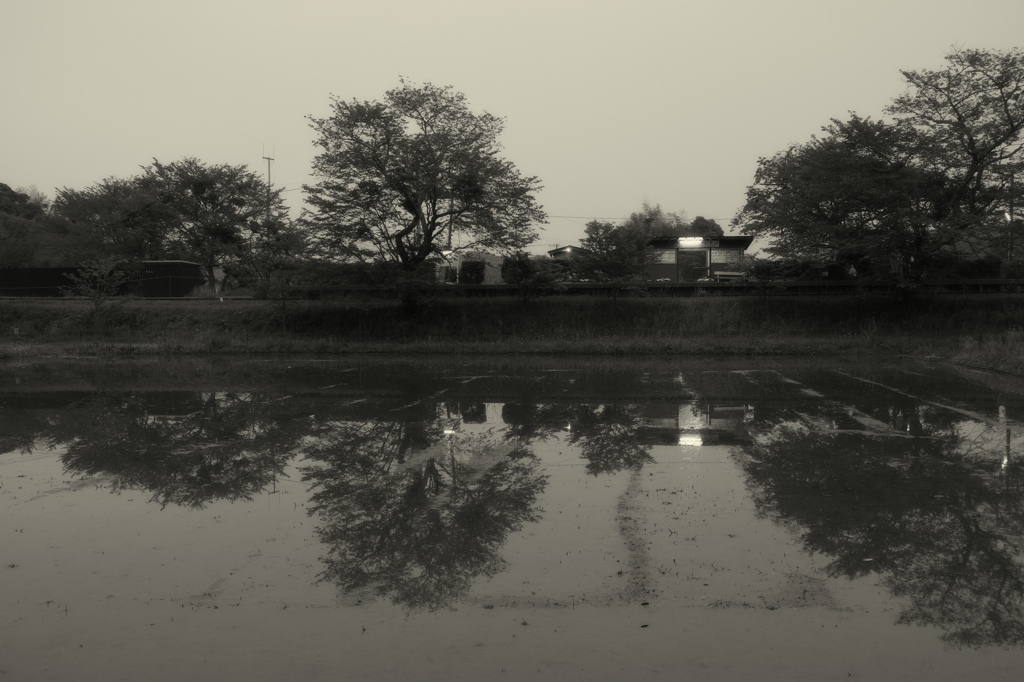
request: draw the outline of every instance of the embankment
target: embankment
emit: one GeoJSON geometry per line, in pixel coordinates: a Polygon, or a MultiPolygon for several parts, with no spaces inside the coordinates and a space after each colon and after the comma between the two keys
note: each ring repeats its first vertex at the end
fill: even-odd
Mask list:
{"type": "Polygon", "coordinates": [[[275,301],[200,299],[162,300],[131,299],[116,301],[96,311],[88,301],[60,299],[9,299],[0,302],[0,356],[51,355],[266,353],[510,353],[651,355],[656,354],[787,354],[886,353],[934,355],[972,366],[1024,374],[1024,294],[932,296],[905,301],[883,296],[632,298],[545,297],[524,303],[514,298],[424,300],[413,314],[393,302],[366,300],[275,301]]]}

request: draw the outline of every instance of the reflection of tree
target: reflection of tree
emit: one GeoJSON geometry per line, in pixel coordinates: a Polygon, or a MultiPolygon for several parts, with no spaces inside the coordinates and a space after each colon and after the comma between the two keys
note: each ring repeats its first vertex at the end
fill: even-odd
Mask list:
{"type": "Polygon", "coordinates": [[[581,456],[587,460],[586,469],[588,473],[595,475],[626,470],[636,471],[654,460],[650,453],[650,447],[642,442],[641,431],[643,423],[640,407],[633,405],[609,404],[558,404],[554,405],[519,403],[511,403],[504,406],[501,416],[508,426],[508,437],[527,443],[548,438],[553,433],[569,429],[569,442],[580,447],[581,456]]]}
{"type": "Polygon", "coordinates": [[[558,405],[520,402],[504,403],[502,410],[502,420],[507,426],[507,438],[526,443],[545,440],[555,433],[564,430],[570,418],[570,407],[566,405],[558,405]]]}
{"type": "MultiPolygon", "coordinates": [[[[774,428],[751,452],[743,467],[755,485],[758,508],[798,524],[804,529],[803,541],[809,550],[833,556],[829,574],[854,578],[878,571],[892,594],[909,598],[911,604],[901,615],[898,622],[935,625],[945,631],[944,640],[961,645],[1024,644],[1024,565],[1021,561],[1024,533],[1024,472],[1018,462],[999,474],[999,459],[971,451],[953,429],[933,430],[931,438],[877,438],[858,433],[821,433],[790,425],[774,428]]],[[[929,426],[915,420],[909,431],[929,426]]]]}
{"type": "Polygon", "coordinates": [[[192,410],[183,415],[154,415],[159,409],[138,395],[101,394],[65,409],[52,419],[46,435],[51,446],[68,446],[62,460],[68,472],[112,477],[115,490],[136,488],[151,491],[155,502],[199,508],[212,501],[249,499],[279,477],[304,433],[302,420],[287,413],[284,403],[253,394],[204,394],[189,394],[186,407],[192,410]]]}
{"type": "MultiPolygon", "coordinates": [[[[23,420],[13,421],[4,420],[0,425],[0,454],[17,451],[23,453],[31,451],[39,434],[45,432],[45,426],[39,419],[30,419],[27,424],[23,420]]],[[[4,411],[0,410],[0,415],[4,411]]]]}
{"type": "MultiPolygon", "coordinates": [[[[12,452],[20,452],[24,454],[30,453],[37,440],[47,430],[46,409],[52,405],[46,400],[40,401],[30,394],[16,394],[0,394],[0,454],[12,452]]],[[[55,395],[51,393],[47,397],[55,395]]]]}
{"type": "Polygon", "coordinates": [[[586,469],[588,473],[595,475],[623,470],[638,471],[646,464],[654,461],[649,446],[642,443],[639,434],[642,420],[638,409],[634,406],[611,404],[607,405],[574,405],[571,410],[572,429],[569,442],[580,445],[582,456],[587,460],[586,469]]]}
{"type": "Polygon", "coordinates": [[[305,451],[313,463],[304,470],[304,479],[312,484],[312,513],[320,515],[319,537],[328,547],[322,578],[349,590],[372,586],[381,594],[390,594],[394,601],[415,608],[442,609],[467,590],[476,576],[498,574],[505,566],[498,553],[508,534],[537,519],[536,499],[545,486],[546,477],[538,473],[536,459],[489,435],[469,436],[453,433],[444,436],[441,423],[405,424],[373,420],[360,423],[335,422],[326,427],[319,442],[305,451]],[[424,437],[414,449],[406,447],[410,428],[424,437]]]}

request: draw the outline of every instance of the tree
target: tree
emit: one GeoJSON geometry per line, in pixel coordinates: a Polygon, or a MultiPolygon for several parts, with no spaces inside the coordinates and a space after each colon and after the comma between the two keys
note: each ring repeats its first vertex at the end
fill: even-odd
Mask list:
{"type": "Polygon", "coordinates": [[[708,219],[698,215],[689,225],[687,229],[689,234],[679,236],[698,236],[705,237],[724,236],[724,229],[713,219],[708,219]]]}
{"type": "Polygon", "coordinates": [[[173,213],[170,207],[163,201],[155,187],[143,185],[138,177],[123,179],[110,177],[82,190],[64,188],[58,191],[53,207],[54,214],[67,223],[72,231],[78,233],[88,245],[91,257],[103,255],[115,257],[127,261],[155,260],[168,257],[168,236],[172,225],[173,213]]]}
{"type": "Polygon", "coordinates": [[[54,260],[59,260],[68,246],[68,241],[60,229],[58,222],[53,220],[48,212],[50,200],[34,187],[14,189],[0,182],[0,267],[13,268],[51,265],[54,260]]]}
{"type": "Polygon", "coordinates": [[[823,264],[854,264],[857,269],[910,287],[935,268],[943,253],[979,253],[992,247],[992,236],[1004,233],[1003,211],[1012,200],[1010,177],[1021,167],[1020,140],[1024,124],[1024,53],[1017,49],[1006,53],[958,49],[947,56],[948,67],[939,71],[903,71],[909,89],[886,109],[894,121],[873,121],[853,114],[848,121],[833,120],[823,136],[760,160],[753,184],[748,188],[746,204],[735,221],[745,232],[772,241],[766,251],[776,257],[814,259],[823,264]]]}
{"type": "Polygon", "coordinates": [[[304,187],[312,210],[304,218],[325,255],[348,260],[380,260],[398,263],[404,271],[412,271],[444,247],[520,250],[537,237],[531,225],[545,221],[545,212],[536,204],[535,193],[541,189],[538,178],[521,176],[515,165],[499,156],[503,120],[487,113],[475,114],[470,110],[464,96],[448,87],[415,86],[403,80],[401,86],[386,93],[382,102],[332,101],[332,114],[325,118],[309,117],[321,151],[314,160],[313,171],[319,182],[304,187]]]}
{"type": "Polygon", "coordinates": [[[64,293],[71,296],[82,296],[92,301],[96,312],[100,311],[106,301],[117,295],[120,287],[128,281],[129,277],[122,267],[123,263],[115,257],[110,256],[84,262],[77,273],[68,273],[63,276],[69,280],[69,285],[63,288],[64,293]]]}
{"type": "Polygon", "coordinates": [[[582,248],[577,256],[572,262],[572,267],[577,278],[584,281],[626,283],[643,280],[646,265],[650,258],[647,245],[650,240],[647,232],[632,225],[623,225],[617,226],[609,222],[599,221],[590,221],[585,227],[585,237],[581,241],[582,248]]]}
{"type": "Polygon", "coordinates": [[[34,200],[28,193],[21,190],[15,190],[6,184],[0,182],[0,213],[29,220],[35,219],[45,213],[46,207],[45,197],[41,195],[34,200]]]}
{"type": "MultiPolygon", "coordinates": [[[[573,262],[573,267],[579,279],[601,282],[630,283],[644,280],[646,267],[652,256],[647,244],[653,239],[672,237],[698,236],[682,214],[664,212],[659,205],[651,205],[645,202],[640,211],[632,213],[620,226],[602,221],[592,221],[585,226],[585,238],[580,242],[584,250],[573,262]]],[[[703,222],[699,229],[713,230],[718,224],[700,218],[703,222]]]]}
{"type": "Polygon", "coordinates": [[[941,201],[946,185],[944,177],[913,164],[913,147],[904,130],[885,123],[853,116],[848,122],[835,121],[824,129],[827,135],[760,161],[753,185],[747,190],[747,202],[738,219],[744,223],[743,232],[772,239],[765,252],[789,261],[807,260],[824,265],[835,263],[854,265],[862,274],[872,270],[877,275],[908,283],[919,278],[928,259],[939,249],[952,243],[949,234],[939,235],[933,224],[937,201],[941,201]]]}
{"type": "Polygon", "coordinates": [[[1020,203],[1021,187],[1012,179],[1024,169],[1022,137],[1024,133],[1024,50],[1019,48],[1007,51],[956,49],[946,56],[947,66],[942,70],[901,71],[910,87],[887,108],[899,125],[918,137],[917,158],[924,167],[942,174],[948,179],[947,194],[935,217],[941,228],[958,233],[959,241],[974,253],[985,251],[999,253],[1004,259],[1012,255],[1012,246],[998,247],[1007,230],[1004,214],[1020,203]]]}
{"type": "Polygon", "coordinates": [[[257,173],[249,170],[245,165],[233,166],[227,164],[207,165],[192,157],[165,165],[154,159],[153,164],[143,169],[144,173],[139,182],[142,188],[155,191],[169,211],[171,227],[168,242],[200,263],[206,271],[208,281],[214,282],[214,269],[234,261],[251,239],[263,241],[260,237],[273,237],[261,233],[284,221],[285,208],[281,199],[281,190],[272,190],[257,173]]]}
{"type": "MultiPolygon", "coordinates": [[[[287,222],[280,190],[272,190],[259,175],[243,165],[206,164],[193,157],[166,164],[154,159],[153,164],[143,167],[140,175],[125,179],[109,178],[84,190],[61,189],[54,204],[54,213],[87,234],[96,252],[130,261],[176,258],[194,260],[202,265],[209,281],[214,282],[214,269],[243,261],[250,267],[260,251],[279,249],[287,222]]],[[[288,235],[287,244],[295,241],[288,235]]]]}
{"type": "Polygon", "coordinates": [[[518,286],[521,299],[525,303],[531,298],[543,293],[552,293],[565,290],[566,273],[561,263],[546,257],[532,257],[523,251],[504,258],[501,269],[503,281],[518,286]]]}
{"type": "Polygon", "coordinates": [[[886,109],[896,118],[898,125],[916,135],[920,144],[915,150],[919,162],[927,168],[937,170],[951,180],[950,217],[962,212],[970,215],[969,221],[985,212],[996,199],[1006,197],[1002,184],[1008,171],[1021,168],[1021,136],[1024,128],[1024,51],[1018,48],[1007,52],[957,49],[946,56],[947,67],[941,70],[900,71],[910,87],[886,109]]]}
{"type": "Polygon", "coordinates": [[[42,216],[49,211],[51,204],[49,197],[34,184],[26,187],[20,186],[15,190],[28,198],[28,202],[35,207],[32,209],[42,216]]]}

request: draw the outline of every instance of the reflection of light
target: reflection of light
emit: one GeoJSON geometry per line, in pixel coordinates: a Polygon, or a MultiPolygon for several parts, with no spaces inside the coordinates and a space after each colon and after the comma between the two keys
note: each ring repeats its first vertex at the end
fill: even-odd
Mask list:
{"type": "Polygon", "coordinates": [[[566,425],[566,430],[571,432],[571,423],[566,425]]]}
{"type": "Polygon", "coordinates": [[[678,441],[679,446],[684,447],[688,446],[691,447],[699,447],[703,445],[703,438],[698,434],[686,434],[684,435],[680,435],[678,441]]]}
{"type": "Polygon", "coordinates": [[[445,428],[443,432],[445,436],[452,436],[456,434],[455,430],[451,428],[445,428]]]}
{"type": "Polygon", "coordinates": [[[678,245],[682,247],[691,246],[703,246],[703,238],[699,237],[685,237],[678,239],[678,245]]]}

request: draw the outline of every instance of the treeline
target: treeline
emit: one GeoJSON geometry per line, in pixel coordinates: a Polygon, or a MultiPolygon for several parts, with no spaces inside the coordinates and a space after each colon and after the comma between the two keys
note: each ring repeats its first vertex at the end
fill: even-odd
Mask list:
{"type": "Polygon", "coordinates": [[[303,238],[287,214],[280,191],[271,189],[260,176],[243,165],[207,164],[192,157],[166,164],[155,160],[134,177],[105,179],[83,190],[63,188],[52,201],[37,191],[18,191],[0,183],[0,268],[75,267],[84,265],[107,272],[146,260],[187,260],[199,263],[211,283],[219,269],[234,283],[247,285],[265,281],[302,251],[303,238]]]}
{"type": "Polygon", "coordinates": [[[935,70],[901,71],[908,88],[885,109],[888,120],[873,120],[852,113],[847,120],[834,119],[820,134],[759,161],[753,184],[747,189],[745,205],[732,224],[768,244],[765,253],[781,264],[811,263],[843,273],[889,281],[910,288],[924,279],[953,275],[1018,278],[1024,276],[1024,267],[1015,252],[1024,238],[1024,224],[1018,216],[1024,191],[1024,144],[1024,50],[997,51],[954,49],[946,58],[946,67],[935,70]]]}
{"type": "MultiPolygon", "coordinates": [[[[316,279],[342,263],[357,278],[380,278],[402,290],[408,302],[417,287],[436,281],[437,265],[454,262],[459,252],[482,251],[506,255],[506,280],[555,287],[559,281],[642,282],[651,238],[722,235],[722,226],[700,217],[692,221],[649,205],[622,222],[588,222],[578,251],[564,266],[523,255],[547,217],[536,198],[542,184],[501,156],[502,118],[472,111],[462,94],[450,88],[403,81],[377,101],[332,99],[327,117],[309,116],[317,148],[302,214],[293,221],[284,208],[280,193],[246,166],[216,165],[189,158],[167,163],[155,160],[130,178],[109,178],[85,189],[59,189],[52,202],[40,194],[0,185],[0,267],[65,266],[94,262],[103,267],[146,260],[184,259],[200,263],[209,281],[222,270],[226,284],[270,288],[291,278],[316,279]]],[[[847,277],[886,282],[911,290],[924,280],[951,276],[1020,278],[1024,270],[1017,253],[1024,244],[1024,222],[1018,218],[1024,194],[1024,51],[954,49],[939,70],[902,71],[908,88],[885,109],[889,119],[876,121],[853,114],[824,127],[823,134],[761,160],[733,226],[756,240],[767,257],[745,264],[754,277],[847,277]]]]}

